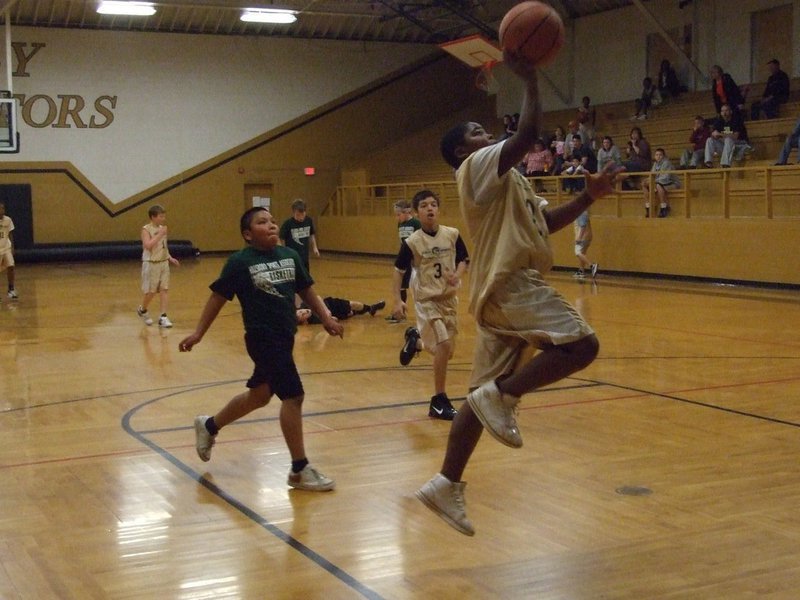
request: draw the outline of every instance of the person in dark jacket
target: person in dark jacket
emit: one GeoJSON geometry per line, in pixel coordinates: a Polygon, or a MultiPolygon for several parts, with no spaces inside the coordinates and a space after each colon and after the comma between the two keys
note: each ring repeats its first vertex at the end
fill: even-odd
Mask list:
{"type": "Polygon", "coordinates": [[[675,98],[681,93],[681,87],[675,70],[667,59],[663,59],[661,63],[657,83],[659,91],[663,99],[670,97],[675,98]]]}
{"type": "Polygon", "coordinates": [[[726,104],[730,107],[734,115],[740,115],[744,117],[743,113],[745,102],[739,87],[728,73],[724,73],[721,66],[715,65],[710,68],[710,75],[712,79],[712,97],[717,115],[720,115],[722,106],[726,104]]]}
{"type": "Polygon", "coordinates": [[[772,59],[767,64],[770,71],[770,75],[767,81],[766,86],[761,99],[754,101],[751,107],[751,120],[759,120],[762,110],[766,119],[772,119],[777,117],[780,104],[787,102],[790,90],[790,81],[788,75],[780,69],[780,62],[776,59],[772,59]]]}

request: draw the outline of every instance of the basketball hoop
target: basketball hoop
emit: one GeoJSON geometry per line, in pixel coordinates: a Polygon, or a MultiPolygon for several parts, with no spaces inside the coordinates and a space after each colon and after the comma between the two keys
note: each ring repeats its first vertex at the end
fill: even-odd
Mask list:
{"type": "Polygon", "coordinates": [[[480,66],[476,75],[475,82],[476,87],[490,95],[493,95],[497,93],[499,87],[496,79],[492,73],[493,67],[499,63],[495,60],[491,60],[480,66]]]}
{"type": "Polygon", "coordinates": [[[492,68],[499,62],[503,60],[502,52],[496,45],[479,35],[474,35],[442,44],[439,47],[470,67],[478,69],[475,81],[475,86],[489,94],[495,94],[499,87],[497,82],[492,74],[492,68]]]}

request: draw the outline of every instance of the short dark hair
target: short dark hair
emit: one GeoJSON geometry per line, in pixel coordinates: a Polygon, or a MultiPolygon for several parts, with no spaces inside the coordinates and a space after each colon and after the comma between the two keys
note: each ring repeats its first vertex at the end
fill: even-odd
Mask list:
{"type": "Polygon", "coordinates": [[[306,204],[304,200],[298,198],[293,201],[291,207],[292,211],[306,211],[306,204]]]}
{"type": "Polygon", "coordinates": [[[419,205],[425,198],[431,197],[435,199],[438,206],[442,205],[437,194],[430,190],[426,189],[417,192],[412,199],[412,204],[414,211],[418,210],[419,205]]]}
{"type": "Polygon", "coordinates": [[[456,148],[464,143],[465,134],[469,131],[469,123],[464,122],[457,125],[445,133],[440,142],[440,150],[444,160],[456,170],[464,160],[455,155],[456,148]]]}
{"type": "Polygon", "coordinates": [[[152,218],[160,214],[166,213],[166,209],[162,206],[157,204],[150,207],[148,211],[148,217],[152,218]]]}
{"type": "Polygon", "coordinates": [[[262,206],[258,206],[250,208],[244,212],[240,219],[240,231],[242,234],[246,231],[249,231],[251,227],[253,219],[258,212],[263,211],[268,212],[266,208],[262,206]]]}
{"type": "Polygon", "coordinates": [[[774,58],[767,62],[767,64],[774,64],[779,67],[780,67],[780,63],[778,59],[776,59],[774,58]]]}
{"type": "Polygon", "coordinates": [[[660,152],[665,156],[667,156],[665,149],[660,147],[655,149],[655,152],[660,152]]]}

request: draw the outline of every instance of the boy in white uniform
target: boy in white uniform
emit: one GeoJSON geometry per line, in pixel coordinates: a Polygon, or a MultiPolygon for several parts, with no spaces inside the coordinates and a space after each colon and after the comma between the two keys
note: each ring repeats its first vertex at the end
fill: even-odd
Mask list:
{"type": "Polygon", "coordinates": [[[12,219],[5,214],[5,204],[0,201],[0,272],[6,270],[7,274],[8,288],[7,297],[12,300],[16,300],[18,295],[15,289],[15,263],[13,253],[13,237],[12,233],[15,228],[12,219]]]}
{"type": "Polygon", "coordinates": [[[394,306],[392,315],[399,320],[405,319],[406,304],[401,294],[403,276],[408,270],[412,271],[410,286],[414,299],[418,328],[410,327],[405,331],[405,342],[400,354],[401,365],[407,365],[418,351],[424,348],[434,355],[433,365],[435,394],[431,399],[429,410],[430,417],[451,421],[456,413],[446,393],[446,379],[448,362],[453,356],[457,331],[457,294],[461,277],[466,270],[469,259],[466,247],[457,229],[438,224],[439,197],[430,190],[423,190],[414,195],[412,204],[419,217],[421,228],[414,232],[402,242],[395,264],[393,283],[394,306]]]}
{"type": "Polygon", "coordinates": [[[517,134],[499,143],[477,123],[463,123],[444,135],[441,146],[443,157],[455,169],[462,211],[473,242],[470,308],[478,326],[473,368],[467,400],[454,419],[441,471],[415,493],[424,504],[461,533],[474,536],[474,528],[465,515],[463,472],[484,428],[500,442],[517,449],[523,442],[514,415],[522,394],[560,380],[588,366],[598,354],[599,345],[592,329],[558,292],[544,281],[543,274],[550,270],[553,260],[548,234],[568,226],[597,199],[611,192],[618,169],[611,166],[596,175],[586,175],[586,189],[573,200],[545,212],[528,181],[513,169],[540,134],[541,113],[535,67],[506,51],[505,62],[525,83],[525,94],[517,134]],[[538,354],[514,368],[527,346],[539,349],[538,354]]]}
{"type": "Polygon", "coordinates": [[[137,311],[138,316],[142,318],[146,325],[152,325],[153,321],[148,312],[148,306],[156,294],[160,294],[160,302],[161,314],[158,321],[159,327],[170,328],[174,326],[167,316],[170,273],[169,264],[180,265],[179,261],[170,255],[167,244],[166,210],[161,205],[153,205],[148,212],[150,222],[141,228],[141,239],[143,248],[142,261],[142,284],[143,300],[137,311]]]}

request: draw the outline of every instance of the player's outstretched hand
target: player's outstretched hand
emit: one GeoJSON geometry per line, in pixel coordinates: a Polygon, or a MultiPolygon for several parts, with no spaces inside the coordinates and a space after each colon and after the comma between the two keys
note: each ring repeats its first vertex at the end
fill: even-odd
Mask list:
{"type": "Polygon", "coordinates": [[[192,350],[193,346],[200,342],[202,338],[197,333],[193,333],[182,340],[179,344],[179,352],[188,352],[192,350]]]}
{"type": "Polygon", "coordinates": [[[332,336],[337,336],[343,338],[344,331],[344,327],[335,317],[331,316],[323,322],[323,326],[327,333],[332,336]]]}
{"type": "Polygon", "coordinates": [[[612,193],[618,179],[624,172],[626,168],[610,163],[605,166],[603,170],[595,174],[585,173],[586,191],[591,198],[596,200],[612,193]]]}
{"type": "Polygon", "coordinates": [[[400,304],[395,304],[395,305],[392,311],[392,316],[397,320],[405,320],[406,316],[407,307],[405,302],[400,302],[400,304]]]}

